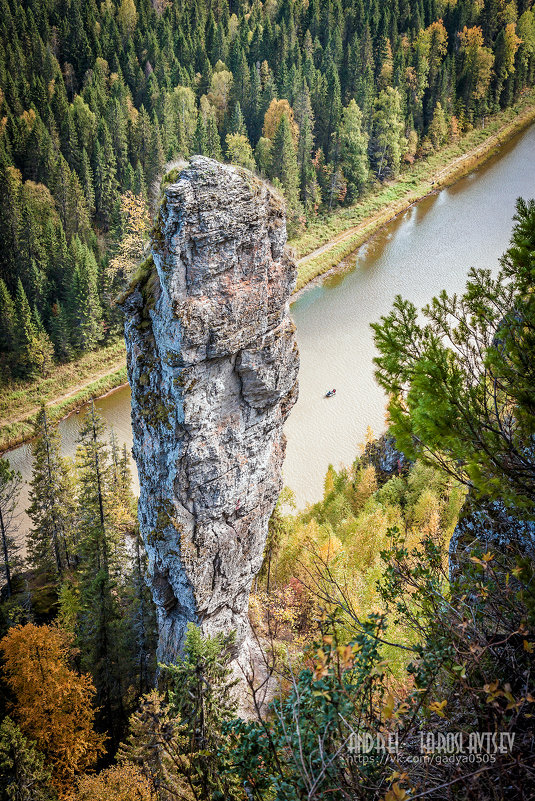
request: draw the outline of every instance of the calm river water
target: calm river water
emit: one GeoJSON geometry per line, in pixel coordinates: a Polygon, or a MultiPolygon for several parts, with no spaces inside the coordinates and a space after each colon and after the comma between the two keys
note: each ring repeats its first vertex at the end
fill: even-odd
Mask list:
{"type": "MultiPolygon", "coordinates": [[[[284,471],[285,483],[294,490],[299,508],[322,497],[324,475],[329,464],[352,463],[369,426],[377,435],[385,428],[385,397],[374,381],[372,360],[375,355],[370,324],[389,312],[395,295],[399,293],[422,307],[443,288],[451,292],[462,290],[470,266],[498,269],[498,261],[509,241],[516,197],[535,197],[535,125],[503,147],[501,153],[452,187],[427,198],[395,220],[349,258],[350,272],[327,279],[322,286],[310,287],[292,306],[301,357],[300,397],[286,425],[288,444],[284,471]],[[335,386],[337,395],[325,400],[325,391],[335,386]]],[[[123,388],[96,402],[98,409],[121,442],[132,443],[129,388],[123,388]]],[[[81,416],[73,414],[60,424],[64,453],[73,455],[81,416]]],[[[27,479],[31,474],[31,456],[28,444],[8,453],[9,460],[27,479]]],[[[27,505],[27,488],[21,498],[21,509],[27,505]]],[[[21,535],[28,524],[24,515],[21,519],[21,535]]]]}

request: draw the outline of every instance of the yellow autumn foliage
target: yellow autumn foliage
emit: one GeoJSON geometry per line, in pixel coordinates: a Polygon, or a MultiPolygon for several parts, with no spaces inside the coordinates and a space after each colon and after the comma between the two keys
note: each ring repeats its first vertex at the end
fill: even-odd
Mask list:
{"type": "Polygon", "coordinates": [[[95,690],[91,677],[83,674],[79,675],[69,664],[73,654],[72,635],[53,625],[38,626],[29,623],[12,627],[0,642],[0,651],[3,655],[5,680],[15,697],[12,713],[23,733],[35,741],[38,748],[45,756],[52,771],[52,783],[61,798],[66,798],[75,785],[76,777],[93,766],[104,751],[104,735],[96,733],[93,728],[95,712],[92,703],[95,690]]]}

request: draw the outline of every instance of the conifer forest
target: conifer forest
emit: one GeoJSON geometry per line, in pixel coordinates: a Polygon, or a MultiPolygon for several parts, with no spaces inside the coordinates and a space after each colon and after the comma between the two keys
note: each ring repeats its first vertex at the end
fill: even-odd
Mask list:
{"type": "Polygon", "coordinates": [[[440,148],[450,136],[482,122],[487,114],[510,105],[532,81],[535,68],[535,23],[529,0],[506,3],[501,0],[423,0],[303,2],[181,2],[138,0],[116,2],[21,2],[2,0],[0,68],[1,177],[0,336],[3,376],[29,377],[106,343],[121,333],[121,320],[112,303],[129,264],[143,252],[154,197],[166,162],[200,153],[251,168],[281,188],[287,201],[290,236],[322,211],[353,203],[372,180],[389,178],[424,151],[440,148]]]}

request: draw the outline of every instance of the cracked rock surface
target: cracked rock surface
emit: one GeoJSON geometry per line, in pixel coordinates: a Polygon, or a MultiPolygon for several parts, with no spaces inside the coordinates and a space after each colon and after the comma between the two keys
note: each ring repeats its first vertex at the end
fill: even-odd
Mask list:
{"type": "Polygon", "coordinates": [[[286,226],[282,201],[267,185],[244,170],[197,156],[176,177],[176,182],[167,186],[154,233],[152,257],[144,263],[123,300],[128,371],[132,394],[133,452],[140,478],[139,522],[148,555],[149,579],[158,614],[160,660],[172,662],[181,648],[188,620],[199,624],[204,634],[236,630],[238,658],[250,647],[248,600],[252,582],[260,569],[270,516],[282,486],[281,469],[285,451],[283,425],[297,397],[298,354],[293,324],[289,315],[289,299],[295,285],[296,267],[286,248],[286,226]]]}

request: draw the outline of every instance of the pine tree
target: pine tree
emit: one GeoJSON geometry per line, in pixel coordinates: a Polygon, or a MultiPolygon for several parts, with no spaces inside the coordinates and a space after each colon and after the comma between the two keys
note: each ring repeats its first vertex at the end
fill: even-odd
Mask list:
{"type": "Polygon", "coordinates": [[[2,553],[2,563],[6,584],[6,591],[8,599],[13,593],[13,573],[22,566],[22,561],[19,556],[20,545],[17,541],[16,536],[18,530],[16,510],[22,482],[21,474],[11,469],[8,460],[0,457],[0,530],[2,553]]]}
{"type": "Polygon", "coordinates": [[[535,201],[526,202],[519,199],[511,244],[501,261],[501,270],[495,280],[487,270],[471,270],[463,296],[450,296],[444,291],[425,308],[421,318],[413,304],[397,296],[392,312],[373,327],[378,351],[376,379],[389,395],[389,412],[396,441],[409,458],[436,465],[475,492],[478,498],[487,498],[532,520],[535,510],[535,462],[531,445],[535,428],[535,307],[531,290],[533,283],[532,255],[535,250],[535,201]]]}
{"type": "Polygon", "coordinates": [[[60,453],[59,431],[50,426],[45,407],[42,406],[37,418],[35,428],[36,438],[32,445],[33,464],[30,497],[31,504],[28,510],[33,526],[28,538],[28,549],[30,561],[35,569],[54,574],[60,579],[66,569],[71,567],[75,560],[75,544],[73,540],[74,520],[74,510],[72,496],[72,483],[67,463],[60,453]]]}

